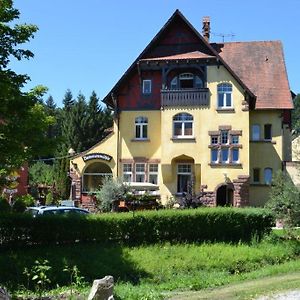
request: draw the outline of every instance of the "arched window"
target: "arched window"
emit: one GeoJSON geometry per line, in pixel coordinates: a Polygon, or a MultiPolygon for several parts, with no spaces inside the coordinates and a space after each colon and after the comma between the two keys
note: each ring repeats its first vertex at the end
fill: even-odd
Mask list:
{"type": "Polygon", "coordinates": [[[149,118],[140,116],[135,119],[135,138],[138,139],[147,139],[148,137],[147,132],[148,134],[148,119],[149,118]]]}
{"type": "Polygon", "coordinates": [[[179,113],[173,117],[173,135],[175,138],[192,137],[193,135],[193,117],[191,114],[185,113],[179,113]]]}
{"type": "Polygon", "coordinates": [[[232,98],[232,85],[228,83],[221,83],[223,84],[218,84],[217,88],[218,96],[218,108],[231,108],[233,107],[232,98]]]}
{"type": "Polygon", "coordinates": [[[272,168],[265,168],[264,171],[264,180],[265,184],[266,184],[270,185],[272,181],[272,168]]]}
{"type": "Polygon", "coordinates": [[[194,73],[182,73],[178,76],[176,76],[172,79],[170,85],[172,90],[173,89],[186,89],[199,88],[203,88],[203,83],[202,79],[198,76],[193,74],[194,73]]]}

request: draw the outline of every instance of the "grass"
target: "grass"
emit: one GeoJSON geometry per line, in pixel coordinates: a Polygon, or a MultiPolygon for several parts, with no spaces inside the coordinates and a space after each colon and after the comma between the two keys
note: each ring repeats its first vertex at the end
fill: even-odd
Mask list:
{"type": "Polygon", "coordinates": [[[261,279],[249,280],[233,284],[228,285],[223,287],[212,289],[205,289],[201,291],[193,292],[183,292],[179,293],[169,294],[168,299],[171,300],[183,300],[187,299],[192,300],[201,299],[220,300],[218,299],[229,300],[238,300],[255,299],[261,295],[268,295],[270,296],[280,292],[295,289],[299,290],[300,280],[300,272],[291,273],[282,275],[277,275],[266,277],[262,280],[261,279]]]}
{"type": "MultiPolygon", "coordinates": [[[[66,264],[71,267],[76,265],[85,281],[90,285],[94,279],[103,277],[107,275],[113,275],[116,282],[115,290],[117,299],[163,299],[171,291],[201,290],[218,287],[247,280],[299,270],[300,263],[297,259],[300,253],[300,243],[296,241],[281,241],[276,239],[252,244],[228,244],[224,243],[206,244],[161,244],[149,246],[130,247],[124,246],[109,246],[105,247],[94,244],[41,247],[0,251],[0,284],[8,287],[11,292],[15,293],[27,287],[27,278],[22,273],[25,267],[32,267],[36,259],[41,261],[47,259],[52,267],[48,277],[52,280],[50,287],[63,286],[68,286],[70,282],[69,275],[62,271],[66,264]]],[[[81,293],[88,293],[88,288],[82,288],[81,293]]]]}

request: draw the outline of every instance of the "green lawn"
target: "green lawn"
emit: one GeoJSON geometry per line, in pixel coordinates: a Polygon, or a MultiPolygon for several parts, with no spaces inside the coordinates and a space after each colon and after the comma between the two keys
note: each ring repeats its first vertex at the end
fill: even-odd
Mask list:
{"type": "MultiPolygon", "coordinates": [[[[8,287],[12,293],[27,286],[27,277],[22,274],[25,267],[30,268],[36,259],[41,261],[47,259],[52,268],[48,276],[51,280],[51,287],[68,285],[70,280],[69,275],[62,271],[65,265],[72,266],[76,265],[85,280],[90,286],[94,278],[100,278],[106,275],[113,275],[116,281],[115,291],[118,299],[163,299],[175,292],[192,290],[192,291],[218,287],[247,280],[300,270],[300,261],[297,260],[300,253],[300,242],[278,241],[279,240],[248,244],[227,244],[223,243],[207,244],[166,244],[134,247],[122,246],[110,246],[104,247],[97,244],[40,247],[15,250],[0,250],[0,284],[8,287]]],[[[88,287],[83,291],[88,292],[88,287]]]]}
{"type": "Polygon", "coordinates": [[[270,295],[270,296],[283,291],[294,290],[299,290],[300,282],[300,272],[293,272],[287,274],[270,276],[253,280],[247,280],[242,282],[231,284],[217,288],[211,289],[206,289],[199,291],[195,291],[172,293],[168,295],[168,300],[192,300],[201,299],[220,300],[218,299],[227,300],[242,300],[255,299],[261,295],[270,295]]]}

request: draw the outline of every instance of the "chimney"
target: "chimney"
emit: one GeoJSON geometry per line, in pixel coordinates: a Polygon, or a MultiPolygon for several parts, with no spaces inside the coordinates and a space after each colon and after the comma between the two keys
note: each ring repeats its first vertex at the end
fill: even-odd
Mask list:
{"type": "Polygon", "coordinates": [[[202,20],[203,24],[202,31],[203,36],[207,42],[209,42],[210,34],[210,17],[208,16],[204,16],[202,20]]]}

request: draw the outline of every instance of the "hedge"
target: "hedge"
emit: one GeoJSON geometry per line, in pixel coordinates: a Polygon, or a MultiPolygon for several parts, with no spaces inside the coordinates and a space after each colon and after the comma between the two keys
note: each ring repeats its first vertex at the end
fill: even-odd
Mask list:
{"type": "Polygon", "coordinates": [[[229,242],[248,241],[255,237],[259,239],[265,234],[270,232],[274,219],[270,211],[264,209],[250,208],[201,208],[190,210],[168,210],[127,213],[116,213],[89,215],[87,217],[43,216],[35,218],[26,214],[0,214],[0,245],[4,246],[11,245],[20,245],[49,244],[68,243],[94,241],[105,243],[111,242],[116,243],[136,244],[164,242],[183,242],[222,241],[229,242]]]}

